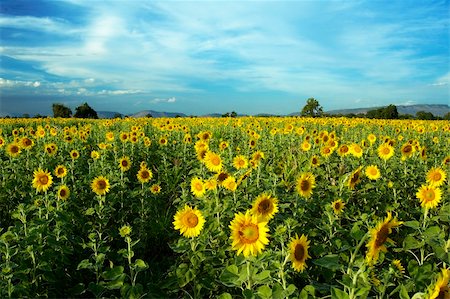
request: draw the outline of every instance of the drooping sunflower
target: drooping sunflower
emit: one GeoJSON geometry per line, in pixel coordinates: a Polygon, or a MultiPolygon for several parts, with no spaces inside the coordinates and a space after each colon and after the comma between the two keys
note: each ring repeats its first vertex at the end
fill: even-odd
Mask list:
{"type": "Polygon", "coordinates": [[[337,199],[331,203],[331,206],[335,214],[338,215],[342,212],[345,206],[345,203],[341,200],[343,199],[337,199]]]}
{"type": "Polygon", "coordinates": [[[32,186],[38,191],[42,191],[46,192],[52,184],[53,180],[51,174],[46,169],[45,171],[40,168],[39,169],[34,171],[34,177],[32,182],[32,186]]]}
{"type": "Polygon", "coordinates": [[[70,192],[69,188],[65,185],[62,185],[58,187],[57,194],[57,198],[64,201],[70,196],[70,192]]]}
{"type": "Polygon", "coordinates": [[[98,176],[92,181],[91,186],[91,188],[93,192],[100,196],[103,195],[104,195],[108,192],[109,192],[110,187],[109,180],[106,178],[102,176],[98,176]]]}
{"type": "Polygon", "coordinates": [[[449,299],[450,297],[450,287],[449,283],[450,277],[450,269],[446,268],[443,268],[439,274],[436,280],[428,289],[427,299],[449,299]]]}
{"type": "Polygon", "coordinates": [[[308,172],[307,173],[300,174],[302,175],[297,179],[296,189],[299,195],[303,197],[308,198],[312,195],[312,191],[315,187],[315,177],[312,173],[308,172]]]}
{"type": "Polygon", "coordinates": [[[362,166],[360,166],[349,176],[347,184],[350,190],[351,188],[351,190],[355,189],[356,186],[361,180],[362,173],[361,175],[362,166]]]}
{"type": "Polygon", "coordinates": [[[381,175],[380,171],[376,165],[370,165],[366,167],[365,172],[366,176],[371,180],[376,180],[380,178],[381,176],[381,175]]]}
{"type": "Polygon", "coordinates": [[[262,251],[269,242],[268,235],[269,228],[267,226],[267,222],[259,222],[256,215],[251,215],[249,210],[245,214],[237,213],[231,222],[229,227],[231,230],[232,249],[237,251],[237,255],[243,253],[244,257],[248,257],[250,255],[255,256],[262,251]]]}
{"type": "Polygon", "coordinates": [[[392,264],[397,270],[400,274],[403,274],[405,271],[405,269],[400,260],[396,259],[395,258],[392,262],[392,264]]]}
{"type": "Polygon", "coordinates": [[[204,157],[203,162],[204,162],[207,169],[213,172],[220,172],[223,166],[221,157],[217,154],[211,151],[207,151],[204,157]]]}
{"type": "Polygon", "coordinates": [[[175,229],[180,231],[180,232],[184,237],[191,238],[198,236],[203,228],[205,220],[200,210],[195,208],[193,209],[186,204],[183,209],[177,211],[174,217],[173,225],[175,229]]]}
{"type": "Polygon", "coordinates": [[[66,176],[67,175],[67,171],[66,167],[62,165],[58,165],[55,169],[54,172],[55,176],[59,178],[62,178],[66,176]]]}
{"type": "Polygon", "coordinates": [[[154,194],[158,194],[160,193],[162,188],[161,187],[159,184],[153,184],[150,188],[151,193],[154,194]]]}
{"type": "Polygon", "coordinates": [[[442,191],[437,187],[433,185],[422,185],[416,194],[416,197],[420,200],[421,204],[422,207],[427,209],[436,207],[439,203],[441,200],[442,195],[442,191]]]}
{"type": "Polygon", "coordinates": [[[251,214],[257,216],[259,221],[268,221],[274,217],[274,216],[278,211],[278,199],[266,193],[262,193],[257,197],[253,203],[251,211],[251,214]]]}
{"type": "Polygon", "coordinates": [[[248,167],[248,161],[246,157],[242,155],[237,155],[239,156],[234,157],[233,161],[233,165],[237,170],[242,169],[244,169],[248,167]]]}
{"type": "Polygon", "coordinates": [[[13,142],[7,145],[6,151],[9,156],[14,158],[18,156],[21,152],[21,150],[19,144],[15,142],[13,142]]]}
{"type": "Polygon", "coordinates": [[[375,227],[370,230],[370,235],[371,237],[369,241],[366,245],[367,249],[366,258],[367,264],[371,265],[375,264],[378,259],[380,252],[387,252],[386,242],[394,244],[394,241],[389,238],[389,234],[391,234],[393,228],[400,226],[403,222],[397,220],[396,218],[392,219],[392,215],[391,212],[387,212],[387,216],[384,220],[379,222],[375,227]]]}
{"type": "Polygon", "coordinates": [[[200,197],[204,195],[206,191],[203,180],[197,177],[194,177],[191,181],[191,191],[196,197],[200,197]]]}
{"type": "Polygon", "coordinates": [[[292,267],[298,272],[303,272],[306,267],[307,269],[306,260],[310,257],[308,251],[310,242],[304,234],[299,238],[296,234],[296,237],[290,242],[289,247],[290,251],[289,256],[292,263],[292,267]]]}
{"type": "Polygon", "coordinates": [[[137,174],[137,177],[140,183],[145,183],[151,180],[153,176],[153,174],[151,170],[150,170],[146,167],[141,167],[137,174]]]}
{"type": "Polygon", "coordinates": [[[445,182],[446,178],[446,174],[441,168],[437,167],[433,168],[431,168],[427,173],[426,177],[426,181],[431,185],[438,187],[442,185],[445,182]]]}
{"type": "Polygon", "coordinates": [[[394,154],[394,147],[387,143],[382,143],[378,148],[378,156],[382,159],[386,161],[391,158],[394,154]]]}
{"type": "Polygon", "coordinates": [[[131,162],[129,158],[125,156],[119,159],[119,165],[118,165],[121,171],[124,172],[128,171],[131,167],[131,162]]]}

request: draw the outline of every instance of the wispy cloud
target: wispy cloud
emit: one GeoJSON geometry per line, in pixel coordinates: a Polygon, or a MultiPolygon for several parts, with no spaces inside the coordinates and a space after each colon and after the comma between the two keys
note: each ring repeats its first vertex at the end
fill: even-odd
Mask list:
{"type": "Polygon", "coordinates": [[[172,97],[168,98],[156,98],[150,101],[150,103],[174,103],[176,102],[176,98],[175,97],[172,97]]]}

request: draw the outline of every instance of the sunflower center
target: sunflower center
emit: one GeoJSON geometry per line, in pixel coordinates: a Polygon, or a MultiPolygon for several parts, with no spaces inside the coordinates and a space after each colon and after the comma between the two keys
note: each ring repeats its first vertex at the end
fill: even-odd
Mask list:
{"type": "Polygon", "coordinates": [[[407,154],[411,152],[412,150],[412,149],[411,145],[407,145],[403,150],[404,153],[407,154]]]}
{"type": "Polygon", "coordinates": [[[354,147],[354,151],[357,153],[360,153],[361,152],[361,148],[357,146],[358,147],[354,147]]]}
{"type": "Polygon", "coordinates": [[[125,160],[124,159],[121,163],[123,167],[127,167],[128,166],[128,162],[125,160]]]}
{"type": "Polygon", "coordinates": [[[218,181],[221,182],[225,180],[228,176],[228,174],[224,173],[220,173],[218,176],[218,181]]]}
{"type": "Polygon", "coordinates": [[[336,202],[334,205],[334,209],[336,210],[340,210],[341,206],[341,203],[340,202],[336,202]]]}
{"type": "Polygon", "coordinates": [[[221,165],[220,164],[221,162],[219,157],[217,156],[213,156],[211,159],[211,163],[215,166],[221,165]]]}
{"type": "Polygon", "coordinates": [[[66,193],[66,190],[65,189],[61,189],[59,193],[61,197],[65,197],[66,193]]]}
{"type": "Polygon", "coordinates": [[[240,231],[239,229],[239,234],[242,242],[246,244],[250,244],[256,242],[257,239],[258,241],[259,236],[259,232],[258,227],[256,224],[250,223],[252,224],[244,225],[240,231]]]}
{"type": "Polygon", "coordinates": [[[189,213],[189,214],[185,216],[185,223],[189,228],[193,228],[197,226],[198,222],[198,216],[193,213],[189,213]]]}
{"type": "Polygon", "coordinates": [[[295,259],[298,261],[303,261],[303,260],[305,256],[305,249],[303,245],[302,244],[298,244],[295,246],[294,255],[295,259]]]}
{"type": "Polygon", "coordinates": [[[15,146],[12,146],[11,149],[11,153],[15,153],[14,154],[19,152],[19,147],[15,146]]]}
{"type": "Polygon", "coordinates": [[[302,180],[300,184],[300,189],[303,191],[308,191],[310,188],[310,184],[308,180],[302,180]]]}
{"type": "Polygon", "coordinates": [[[428,201],[433,201],[435,198],[435,194],[433,190],[427,190],[424,195],[425,200],[428,201]]]}
{"type": "Polygon", "coordinates": [[[312,161],[313,164],[317,164],[318,162],[317,158],[313,158],[312,161]]]}
{"type": "Polygon", "coordinates": [[[46,185],[47,184],[49,180],[47,176],[46,175],[42,175],[41,177],[40,175],[39,181],[42,185],[46,185]]]}
{"type": "Polygon", "coordinates": [[[359,173],[355,173],[351,178],[350,182],[354,184],[358,181],[359,177],[359,173]]]}
{"type": "Polygon", "coordinates": [[[146,170],[145,170],[141,172],[141,176],[144,180],[145,179],[149,177],[149,172],[146,170]]]}
{"type": "Polygon", "coordinates": [[[106,188],[106,182],[103,180],[101,180],[97,182],[97,185],[98,189],[102,190],[106,188]]]}
{"type": "Polygon", "coordinates": [[[265,214],[269,212],[271,208],[271,203],[269,199],[265,199],[261,201],[258,206],[258,212],[262,214],[265,214]]]}
{"type": "Polygon", "coordinates": [[[342,153],[346,153],[348,150],[348,146],[344,145],[343,147],[342,145],[341,151],[342,153]]]}
{"type": "Polygon", "coordinates": [[[198,191],[202,191],[203,189],[203,185],[199,182],[197,182],[194,186],[194,188],[198,191]]]}
{"type": "Polygon", "coordinates": [[[64,169],[62,168],[58,168],[57,172],[60,176],[61,175],[64,173],[64,169]]]}
{"type": "Polygon", "coordinates": [[[383,225],[379,231],[378,231],[375,243],[376,246],[379,247],[383,245],[386,241],[388,237],[389,233],[389,228],[387,225],[383,225]]]}
{"type": "Polygon", "coordinates": [[[440,173],[438,172],[437,172],[432,175],[432,179],[433,181],[437,181],[441,180],[442,177],[440,173]]]}
{"type": "Polygon", "coordinates": [[[376,170],[378,169],[373,168],[369,169],[369,173],[374,176],[377,175],[378,171],[376,170]]]}
{"type": "Polygon", "coordinates": [[[390,153],[390,149],[388,147],[384,147],[382,150],[382,154],[387,155],[390,153]]]}

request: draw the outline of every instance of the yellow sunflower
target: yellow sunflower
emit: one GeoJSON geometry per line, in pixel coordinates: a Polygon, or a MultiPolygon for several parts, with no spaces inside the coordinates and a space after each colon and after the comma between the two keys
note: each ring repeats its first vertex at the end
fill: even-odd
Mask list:
{"type": "Polygon", "coordinates": [[[308,198],[312,195],[312,191],[315,187],[315,177],[312,173],[308,172],[307,173],[303,173],[297,180],[296,189],[300,196],[307,198],[308,198]]]}
{"type": "Polygon", "coordinates": [[[118,165],[121,171],[124,172],[128,171],[131,167],[131,163],[129,157],[123,156],[125,157],[120,158],[119,161],[119,165],[118,165]]]}
{"type": "Polygon", "coordinates": [[[366,167],[365,173],[367,177],[371,180],[376,180],[380,178],[381,176],[380,171],[376,165],[370,165],[366,167]]]}
{"type": "Polygon", "coordinates": [[[450,274],[450,269],[446,268],[443,268],[439,274],[437,278],[435,283],[429,287],[428,293],[426,298],[429,299],[450,299],[450,288],[449,284],[450,274]]]}
{"type": "Polygon", "coordinates": [[[9,156],[14,158],[18,156],[21,152],[21,150],[19,144],[15,142],[9,143],[6,149],[6,153],[7,152],[9,156]]]}
{"type": "Polygon", "coordinates": [[[397,220],[396,218],[392,219],[392,215],[391,212],[387,212],[387,217],[382,221],[377,224],[374,228],[370,230],[370,235],[371,237],[369,241],[366,245],[367,249],[366,258],[367,264],[371,265],[375,264],[378,259],[380,251],[387,253],[386,242],[394,244],[394,241],[389,238],[389,234],[391,234],[393,228],[400,226],[403,222],[397,220]]]}
{"type": "Polygon", "coordinates": [[[331,206],[335,214],[338,215],[342,212],[345,206],[345,203],[341,200],[343,199],[337,199],[331,203],[331,206]]]}
{"type": "Polygon", "coordinates": [[[251,211],[252,215],[256,215],[260,221],[268,221],[274,217],[275,213],[279,212],[278,211],[278,199],[266,193],[263,193],[257,197],[253,203],[251,211]]]}
{"type": "Polygon", "coordinates": [[[91,151],[91,155],[90,155],[93,160],[98,160],[100,158],[100,154],[99,152],[94,150],[95,151],[91,151]]]}
{"type": "Polygon", "coordinates": [[[385,144],[381,144],[378,148],[378,156],[382,159],[386,161],[391,158],[394,154],[394,147],[387,143],[383,143],[385,144]]]}
{"type": "Polygon", "coordinates": [[[437,167],[433,168],[432,168],[427,172],[426,181],[431,185],[438,187],[444,184],[444,183],[446,179],[446,174],[441,168],[437,167]]]}
{"type": "Polygon", "coordinates": [[[221,171],[223,164],[222,165],[222,160],[219,155],[211,151],[207,151],[203,159],[203,161],[205,164],[207,169],[213,172],[217,172],[216,173],[221,171]]]}
{"type": "Polygon", "coordinates": [[[310,242],[305,235],[302,234],[300,238],[296,235],[295,239],[292,240],[289,245],[290,252],[289,256],[292,263],[292,267],[298,272],[303,272],[306,267],[307,269],[306,260],[310,257],[308,253],[309,246],[310,242]]]}
{"type": "Polygon", "coordinates": [[[229,227],[231,230],[232,249],[237,251],[237,255],[243,253],[244,257],[248,257],[250,255],[255,256],[262,251],[269,242],[268,235],[269,228],[267,226],[267,222],[259,222],[256,215],[251,215],[249,210],[244,214],[240,213],[236,214],[229,227]]]}
{"type": "Polygon", "coordinates": [[[206,191],[204,184],[204,183],[200,178],[196,177],[194,177],[191,181],[191,191],[196,197],[200,197],[204,195],[206,191]]]}
{"type": "Polygon", "coordinates": [[[416,194],[416,197],[420,200],[421,204],[422,207],[427,209],[436,207],[439,203],[441,200],[442,195],[442,191],[437,187],[433,185],[422,185],[416,194]]]}
{"type": "Polygon", "coordinates": [[[205,189],[208,190],[215,190],[217,187],[218,183],[216,179],[212,178],[213,179],[209,179],[204,182],[205,189]]]}
{"type": "Polygon", "coordinates": [[[46,192],[52,184],[53,180],[51,174],[46,169],[45,171],[40,168],[39,169],[34,171],[34,177],[32,182],[32,186],[38,191],[42,191],[46,192]]]}
{"type": "Polygon", "coordinates": [[[100,196],[100,195],[104,195],[108,192],[109,192],[110,187],[109,180],[102,176],[98,176],[92,181],[91,186],[91,188],[93,192],[100,196]]]}
{"type": "Polygon", "coordinates": [[[310,160],[310,163],[312,167],[318,167],[320,164],[320,159],[317,155],[313,155],[310,160]]]}
{"type": "Polygon", "coordinates": [[[203,228],[205,220],[202,214],[199,210],[195,208],[193,209],[186,205],[183,209],[177,211],[174,217],[173,225],[175,229],[180,231],[180,232],[184,237],[191,238],[198,236],[203,228]]]}
{"type": "Polygon", "coordinates": [[[338,155],[342,157],[348,155],[350,153],[350,149],[346,144],[342,144],[338,149],[338,155]]]}
{"type": "Polygon", "coordinates": [[[71,151],[70,154],[71,159],[74,160],[78,159],[80,155],[78,150],[75,149],[71,151]]]}
{"type": "Polygon", "coordinates": [[[158,194],[160,193],[162,188],[161,188],[159,184],[154,184],[150,187],[150,192],[151,190],[152,194],[158,194]]]}
{"type": "Polygon", "coordinates": [[[70,196],[70,192],[69,188],[65,185],[60,185],[57,191],[57,198],[64,201],[70,196]]]}
{"type": "Polygon", "coordinates": [[[153,176],[152,171],[148,169],[145,167],[141,167],[137,174],[137,179],[138,177],[139,182],[143,183],[142,184],[147,182],[151,180],[153,176]]]}
{"type": "Polygon", "coordinates": [[[324,158],[329,158],[330,156],[333,152],[332,148],[328,146],[324,146],[323,148],[322,146],[320,153],[321,151],[321,156],[326,157],[324,158]]]}
{"type": "Polygon", "coordinates": [[[244,169],[248,167],[248,161],[246,157],[242,155],[237,155],[233,160],[233,165],[237,170],[242,169],[244,169]]]}
{"type": "Polygon", "coordinates": [[[311,148],[311,144],[309,142],[305,141],[301,144],[301,149],[306,152],[307,150],[308,152],[311,148]]]}
{"type": "Polygon", "coordinates": [[[355,143],[353,143],[352,145],[351,143],[350,149],[350,153],[355,157],[360,158],[362,156],[363,152],[363,151],[360,145],[355,143]]]}
{"type": "Polygon", "coordinates": [[[404,144],[403,144],[400,151],[401,151],[402,157],[404,159],[411,157],[415,151],[415,149],[409,142],[404,144]]]}
{"type": "Polygon", "coordinates": [[[347,186],[348,184],[349,189],[354,190],[356,186],[361,180],[361,174],[362,166],[360,166],[352,173],[348,179],[347,186]]]}
{"type": "Polygon", "coordinates": [[[221,185],[226,189],[231,191],[235,191],[237,189],[237,185],[236,180],[233,176],[228,176],[222,183],[221,185]]]}
{"type": "Polygon", "coordinates": [[[27,137],[22,137],[20,141],[21,148],[26,149],[24,150],[28,150],[32,148],[34,144],[34,141],[27,137]]]}
{"type": "Polygon", "coordinates": [[[400,274],[403,274],[405,271],[405,269],[400,260],[396,259],[395,258],[392,262],[392,265],[397,269],[400,274]]]}
{"type": "Polygon", "coordinates": [[[62,178],[66,176],[67,175],[67,171],[66,167],[62,165],[58,165],[55,169],[54,172],[55,176],[59,178],[62,178]]]}

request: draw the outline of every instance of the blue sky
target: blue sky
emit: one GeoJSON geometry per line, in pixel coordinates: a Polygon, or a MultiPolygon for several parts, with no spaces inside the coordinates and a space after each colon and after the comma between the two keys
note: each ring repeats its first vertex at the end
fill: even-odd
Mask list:
{"type": "Polygon", "coordinates": [[[391,1],[325,1],[80,1],[2,0],[0,4],[0,53],[1,57],[0,80],[0,114],[10,113],[51,114],[51,103],[60,102],[73,109],[86,101],[96,110],[130,113],[146,110],[177,112],[196,115],[234,111],[245,114],[269,113],[286,114],[299,111],[309,97],[316,97],[325,110],[375,106],[391,104],[450,104],[449,1],[391,1]]]}

